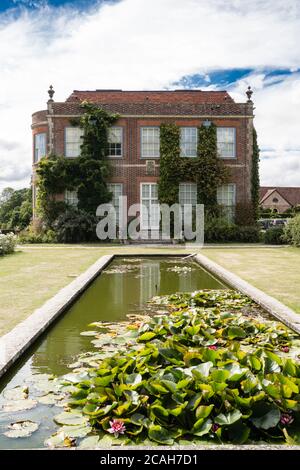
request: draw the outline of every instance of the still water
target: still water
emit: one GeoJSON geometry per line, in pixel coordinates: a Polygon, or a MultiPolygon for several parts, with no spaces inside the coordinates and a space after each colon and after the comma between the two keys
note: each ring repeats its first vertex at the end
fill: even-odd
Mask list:
{"type": "MultiPolygon", "coordinates": [[[[81,332],[86,330],[89,323],[96,321],[118,322],[126,319],[126,315],[130,313],[148,313],[147,301],[156,295],[163,295],[178,292],[190,292],[200,289],[212,289],[227,288],[222,283],[190,259],[153,257],[140,259],[129,258],[119,258],[113,261],[91,285],[76,302],[35,344],[0,382],[0,407],[5,401],[3,394],[6,390],[23,384],[30,385],[32,376],[43,373],[61,375],[71,372],[67,365],[73,363],[78,354],[94,349],[90,337],[80,336],[81,332]]],[[[0,410],[0,448],[34,448],[43,447],[43,441],[57,429],[52,417],[63,410],[54,406],[39,405],[31,410],[14,413],[5,413],[0,410]],[[14,439],[8,438],[3,434],[8,424],[20,420],[31,420],[39,423],[39,429],[31,437],[14,439]]]]}

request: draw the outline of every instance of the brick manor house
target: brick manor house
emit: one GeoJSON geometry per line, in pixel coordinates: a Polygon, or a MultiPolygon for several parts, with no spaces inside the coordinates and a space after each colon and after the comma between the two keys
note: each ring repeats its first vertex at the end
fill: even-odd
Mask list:
{"type": "MultiPolygon", "coordinates": [[[[109,158],[111,162],[112,172],[109,182],[109,188],[113,194],[113,203],[118,206],[119,195],[127,195],[129,205],[140,202],[150,207],[157,204],[157,184],[159,176],[160,136],[160,125],[165,122],[173,122],[180,127],[182,158],[196,158],[197,142],[197,126],[208,125],[212,122],[217,126],[217,140],[219,156],[231,170],[229,183],[218,188],[218,203],[228,208],[228,213],[233,214],[236,203],[247,204],[251,202],[251,175],[252,153],[253,113],[252,91],[249,87],[246,93],[248,100],[244,103],[236,103],[226,91],[177,90],[173,91],[131,91],[113,90],[75,91],[63,102],[54,102],[53,97],[54,91],[51,85],[49,92],[50,98],[47,103],[47,109],[35,112],[32,117],[33,147],[33,176],[32,180],[34,208],[36,198],[35,175],[35,167],[41,157],[53,153],[69,158],[77,157],[80,152],[82,130],[71,125],[70,120],[81,115],[83,111],[80,106],[81,101],[88,101],[98,105],[108,111],[119,114],[120,118],[114,126],[110,128],[109,141],[109,158]]],[[[180,184],[179,191],[180,203],[195,203],[197,199],[197,188],[195,183],[183,180],[180,184]]],[[[76,192],[67,191],[63,194],[57,195],[57,199],[66,201],[72,205],[76,205],[77,199],[76,192]]]]}

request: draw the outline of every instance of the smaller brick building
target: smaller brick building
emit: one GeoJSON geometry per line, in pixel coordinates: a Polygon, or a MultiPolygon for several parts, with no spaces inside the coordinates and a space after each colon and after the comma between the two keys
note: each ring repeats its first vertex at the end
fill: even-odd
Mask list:
{"type": "MultiPolygon", "coordinates": [[[[236,103],[226,91],[177,90],[173,91],[131,91],[113,90],[75,91],[63,102],[56,102],[52,99],[54,91],[50,88],[47,109],[33,113],[32,119],[33,145],[33,200],[36,196],[35,177],[35,168],[40,158],[51,153],[62,155],[66,158],[75,158],[79,155],[82,135],[81,129],[72,126],[70,120],[82,114],[81,102],[86,100],[100,106],[106,110],[120,115],[120,119],[110,130],[109,158],[112,166],[112,174],[108,184],[113,194],[113,203],[118,206],[118,195],[127,195],[129,205],[141,202],[149,208],[157,206],[157,184],[159,177],[160,137],[160,124],[168,122],[175,123],[180,129],[182,158],[195,158],[197,150],[197,128],[204,123],[209,126],[212,121],[217,127],[218,157],[223,159],[230,172],[230,181],[218,189],[218,202],[227,209],[229,216],[233,215],[236,204],[251,204],[251,180],[253,125],[253,104],[251,100],[252,90],[247,90],[248,101],[244,103],[236,103]]],[[[197,185],[190,181],[184,180],[179,184],[180,203],[194,203],[197,199],[197,185]]],[[[68,201],[72,206],[77,204],[76,192],[67,192],[56,196],[60,199],[68,201]]],[[[146,227],[150,221],[142,221],[146,227]]]]}
{"type": "Polygon", "coordinates": [[[292,208],[300,205],[300,187],[260,187],[260,207],[263,209],[270,209],[278,213],[283,213],[292,208]]]}

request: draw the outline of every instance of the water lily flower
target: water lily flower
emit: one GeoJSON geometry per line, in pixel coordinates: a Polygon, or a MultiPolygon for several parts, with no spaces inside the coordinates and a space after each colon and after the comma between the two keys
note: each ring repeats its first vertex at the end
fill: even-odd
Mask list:
{"type": "Polygon", "coordinates": [[[216,350],[217,348],[217,346],[215,345],[212,345],[208,346],[208,349],[212,350],[216,350]]]}
{"type": "Polygon", "coordinates": [[[292,416],[290,415],[292,414],[286,413],[282,413],[281,415],[280,422],[281,424],[286,425],[290,425],[294,420],[292,416]]]}
{"type": "Polygon", "coordinates": [[[281,348],[281,351],[285,353],[288,353],[289,351],[289,347],[287,346],[285,346],[281,348]]]}
{"type": "Polygon", "coordinates": [[[109,433],[114,434],[114,435],[116,438],[120,435],[118,434],[124,434],[124,433],[126,430],[123,420],[117,419],[113,419],[113,420],[109,422],[110,426],[111,426],[108,430],[109,433]]]}
{"type": "Polygon", "coordinates": [[[220,425],[216,423],[215,422],[212,426],[211,430],[213,431],[211,432],[215,432],[213,433],[217,432],[217,431],[220,427],[220,425]]]}

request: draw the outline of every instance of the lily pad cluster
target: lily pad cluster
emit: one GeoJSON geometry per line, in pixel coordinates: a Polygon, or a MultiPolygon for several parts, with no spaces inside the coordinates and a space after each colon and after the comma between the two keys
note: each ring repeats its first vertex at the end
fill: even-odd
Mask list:
{"type": "MultiPolygon", "coordinates": [[[[93,343],[100,350],[78,358],[74,372],[60,379],[63,388],[69,397],[65,412],[56,417],[55,421],[63,427],[48,441],[48,445],[70,445],[75,445],[84,434],[89,436],[79,445],[96,447],[104,443],[145,444],[181,444],[211,442],[217,443],[286,442],[290,444],[299,442],[300,420],[300,392],[299,338],[280,323],[256,317],[257,307],[249,298],[233,291],[210,290],[187,294],[179,294],[152,299],[157,308],[168,308],[168,314],[161,313],[151,318],[127,323],[121,329],[103,337],[98,333],[98,343],[93,343]]],[[[90,327],[103,329],[103,323],[94,323],[90,327]]]]}

